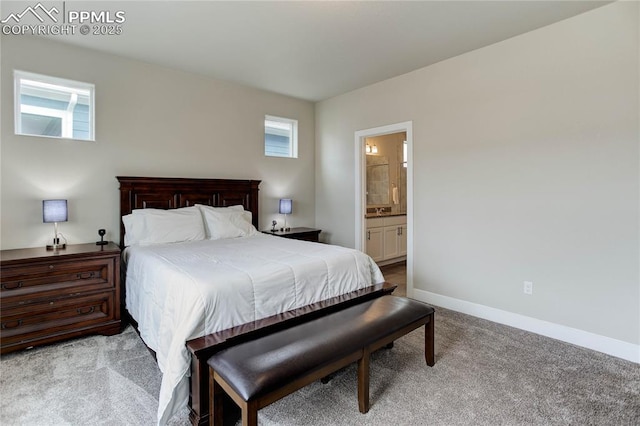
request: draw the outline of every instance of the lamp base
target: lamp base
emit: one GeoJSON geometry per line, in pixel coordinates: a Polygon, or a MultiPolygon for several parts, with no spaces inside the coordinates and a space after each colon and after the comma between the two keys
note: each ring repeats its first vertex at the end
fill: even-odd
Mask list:
{"type": "Polygon", "coordinates": [[[60,239],[56,237],[56,238],[53,239],[53,244],[51,245],[47,245],[46,248],[48,250],[58,250],[67,248],[65,243],[60,244],[60,239]]]}
{"type": "Polygon", "coordinates": [[[66,248],[66,244],[62,243],[64,244],[58,244],[48,245],[46,246],[46,250],[57,250],[64,249],[66,248]]]}
{"type": "Polygon", "coordinates": [[[101,240],[103,241],[98,241],[97,240],[96,245],[101,245],[99,246],[106,245],[110,242],[106,241],[101,240]]]}

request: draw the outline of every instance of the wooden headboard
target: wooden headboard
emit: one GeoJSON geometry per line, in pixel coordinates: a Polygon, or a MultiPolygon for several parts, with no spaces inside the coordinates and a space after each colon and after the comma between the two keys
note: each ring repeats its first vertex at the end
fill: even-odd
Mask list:
{"type": "MultiPolygon", "coordinates": [[[[135,209],[151,208],[170,209],[192,206],[198,204],[222,207],[241,204],[246,210],[251,211],[253,224],[258,230],[258,195],[260,180],[210,179],[179,178],[139,177],[128,177],[118,176],[117,178],[120,183],[120,217],[129,214],[135,209]]],[[[124,225],[120,218],[120,245],[124,248],[124,225]]]]}

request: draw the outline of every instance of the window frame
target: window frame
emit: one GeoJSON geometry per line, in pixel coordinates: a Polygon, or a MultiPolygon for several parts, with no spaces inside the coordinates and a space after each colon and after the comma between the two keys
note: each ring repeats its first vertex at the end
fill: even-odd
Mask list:
{"type": "Polygon", "coordinates": [[[59,139],[95,142],[95,88],[94,84],[29,72],[14,69],[14,131],[15,135],[59,139]],[[22,80],[34,82],[44,86],[55,86],[60,87],[71,95],[67,110],[61,110],[47,107],[22,104],[22,95],[23,89],[22,80]],[[61,119],[61,136],[36,134],[23,132],[22,125],[22,113],[61,119]],[[73,109],[77,104],[78,95],[88,96],[89,100],[88,106],[89,124],[89,138],[78,138],[73,136],[73,109]]]}
{"type": "Polygon", "coordinates": [[[298,120],[284,117],[273,116],[271,115],[265,114],[264,119],[264,154],[266,157],[281,158],[298,158],[298,120]],[[286,124],[291,126],[291,133],[289,147],[289,155],[273,155],[267,154],[266,136],[267,134],[266,127],[267,129],[267,121],[286,124]]]}

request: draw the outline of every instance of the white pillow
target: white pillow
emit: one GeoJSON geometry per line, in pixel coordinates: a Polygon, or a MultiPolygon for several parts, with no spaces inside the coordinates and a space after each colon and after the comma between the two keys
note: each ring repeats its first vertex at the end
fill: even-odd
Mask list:
{"type": "Polygon", "coordinates": [[[252,221],[252,213],[249,211],[243,211],[239,214],[230,214],[230,221],[239,228],[243,231],[244,236],[249,236],[254,235],[260,232],[253,226],[252,221]]]}
{"type": "Polygon", "coordinates": [[[202,210],[202,212],[204,219],[207,235],[209,239],[214,240],[240,237],[244,235],[243,231],[233,223],[231,221],[232,216],[215,210],[202,210]]]}
{"type": "Polygon", "coordinates": [[[197,204],[195,204],[195,208],[196,206],[202,210],[210,209],[209,210],[219,211],[223,212],[232,210],[237,211],[244,211],[244,207],[241,205],[236,205],[225,207],[215,207],[207,205],[197,204]]]}
{"type": "Polygon", "coordinates": [[[134,245],[147,245],[187,241],[203,240],[206,236],[201,213],[199,209],[195,207],[167,210],[155,209],[143,209],[135,210],[129,215],[123,216],[122,220],[125,226],[125,246],[134,245]]]}
{"type": "Polygon", "coordinates": [[[233,238],[253,235],[259,233],[252,224],[252,215],[250,211],[244,211],[242,206],[233,206],[226,208],[218,208],[209,206],[198,205],[202,213],[208,238],[213,240],[227,238],[233,238]]]}

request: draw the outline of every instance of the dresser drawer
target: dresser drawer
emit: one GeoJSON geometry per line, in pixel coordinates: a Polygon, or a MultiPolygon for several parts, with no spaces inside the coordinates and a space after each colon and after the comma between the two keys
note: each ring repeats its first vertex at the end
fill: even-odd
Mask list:
{"type": "Polygon", "coordinates": [[[106,292],[77,297],[41,302],[9,309],[3,309],[0,330],[0,338],[3,347],[22,342],[26,340],[36,340],[42,337],[103,323],[107,321],[116,319],[114,307],[114,292],[106,292]]]}
{"type": "Polygon", "coordinates": [[[17,303],[25,303],[34,299],[46,298],[51,296],[70,295],[91,291],[110,290],[114,288],[114,261],[110,259],[93,259],[95,260],[45,262],[35,264],[3,267],[1,273],[0,284],[3,310],[17,303]]]}
{"type": "Polygon", "coordinates": [[[294,234],[288,235],[281,235],[285,238],[301,240],[303,241],[318,242],[319,238],[319,234],[320,232],[319,230],[317,231],[303,232],[299,232],[294,234]]]}

